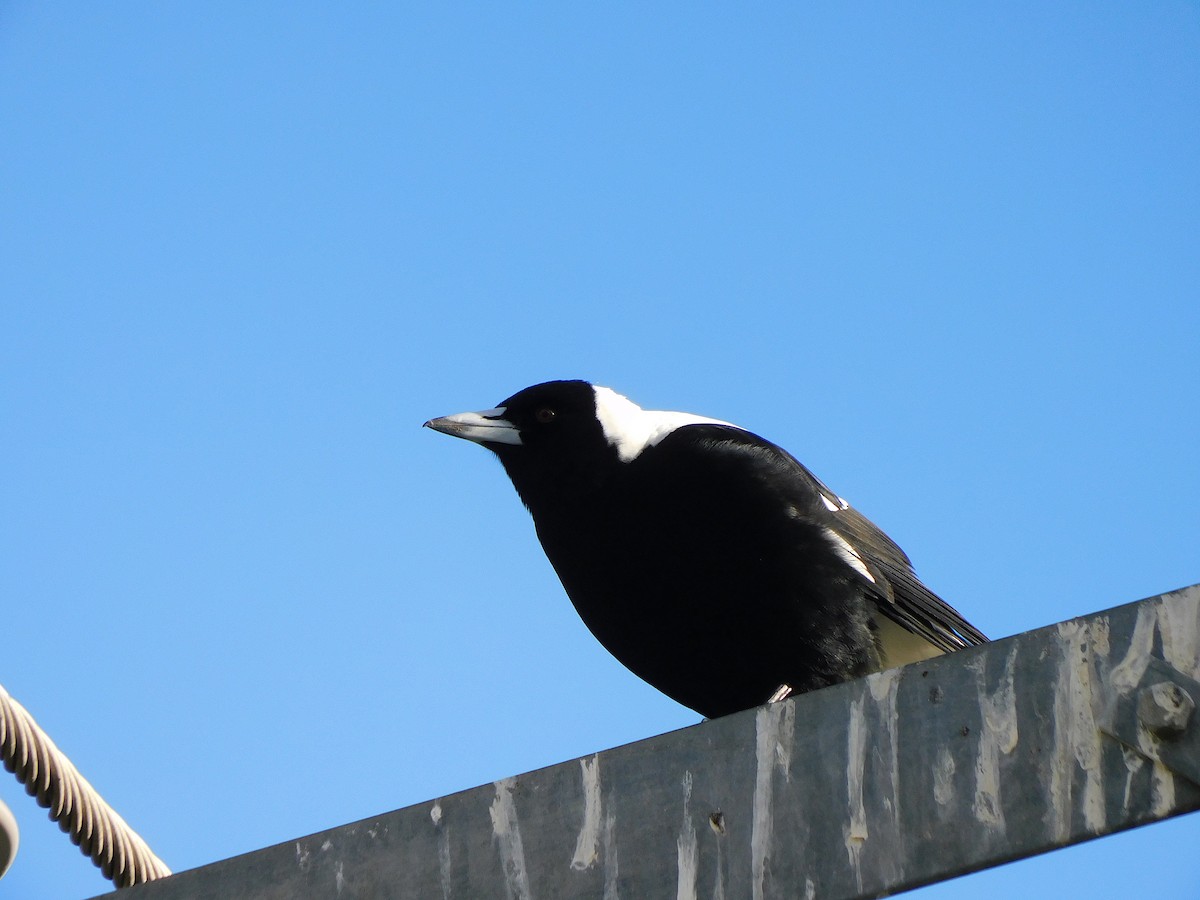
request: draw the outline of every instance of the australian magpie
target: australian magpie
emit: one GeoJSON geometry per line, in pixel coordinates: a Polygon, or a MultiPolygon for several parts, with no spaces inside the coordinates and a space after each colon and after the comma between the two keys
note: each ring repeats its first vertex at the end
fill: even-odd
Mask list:
{"type": "Polygon", "coordinates": [[[524,389],[490,409],[447,416],[424,423],[432,429],[481,444],[497,455],[532,517],[542,546],[581,618],[599,641],[626,667],[669,696],[709,718],[987,641],[984,635],[917,579],[907,556],[896,544],[778,445],[730,423],[685,413],[645,410],[610,389],[579,381],[553,381],[524,389]]]}

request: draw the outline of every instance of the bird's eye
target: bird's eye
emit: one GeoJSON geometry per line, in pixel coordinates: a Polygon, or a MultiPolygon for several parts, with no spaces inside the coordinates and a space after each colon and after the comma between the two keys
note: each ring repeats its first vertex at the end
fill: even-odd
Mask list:
{"type": "Polygon", "coordinates": [[[552,422],[556,417],[556,411],[551,408],[544,407],[537,410],[535,414],[535,418],[539,423],[546,424],[552,422]]]}

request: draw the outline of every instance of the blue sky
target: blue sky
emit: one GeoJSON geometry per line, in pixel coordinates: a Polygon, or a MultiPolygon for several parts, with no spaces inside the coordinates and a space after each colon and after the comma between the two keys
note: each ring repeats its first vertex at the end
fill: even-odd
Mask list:
{"type": "MultiPolygon", "coordinates": [[[[574,615],[502,470],[480,449],[419,428],[430,416],[489,406],[525,385],[556,377],[588,377],[644,404],[733,420],[784,445],[906,547],[923,578],[989,634],[999,637],[1198,582],[1200,332],[1200,11],[1195,3],[693,5],[111,4],[6,2],[0,6],[0,580],[8,625],[0,634],[0,680],[169,865],[180,870],[694,723],[698,717],[653,692],[606,655],[574,615]]],[[[1194,816],[971,877],[972,897],[1196,897],[1194,816]]],[[[0,894],[34,900],[99,894],[107,884],[9,776],[0,791],[22,825],[22,851],[0,894]]],[[[923,896],[961,897],[969,884],[955,881],[923,896]]]]}

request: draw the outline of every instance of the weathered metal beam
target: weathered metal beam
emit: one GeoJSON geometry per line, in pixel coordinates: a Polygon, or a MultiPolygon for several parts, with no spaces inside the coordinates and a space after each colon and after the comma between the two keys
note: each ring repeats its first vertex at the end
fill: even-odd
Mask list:
{"type": "Polygon", "coordinates": [[[123,900],[350,897],[541,898],[779,897],[850,898],[881,896],[1200,808],[1200,728],[1177,691],[1188,695],[1200,678],[1200,590],[1200,585],[1175,592],[586,757],[209,865],[120,892],[123,900]]]}

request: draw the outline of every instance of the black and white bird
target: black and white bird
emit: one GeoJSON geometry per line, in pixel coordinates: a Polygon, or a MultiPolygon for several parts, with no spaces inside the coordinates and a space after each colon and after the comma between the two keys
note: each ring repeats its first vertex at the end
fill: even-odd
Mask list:
{"type": "Polygon", "coordinates": [[[580,616],[598,640],[627,668],[672,698],[709,718],[987,641],[984,635],[917,579],[907,556],[896,544],[778,445],[730,423],[685,413],[645,410],[610,389],[579,381],[553,381],[522,390],[490,409],[447,416],[424,423],[432,429],[481,444],[496,454],[532,516],[540,542],[580,616]]]}

